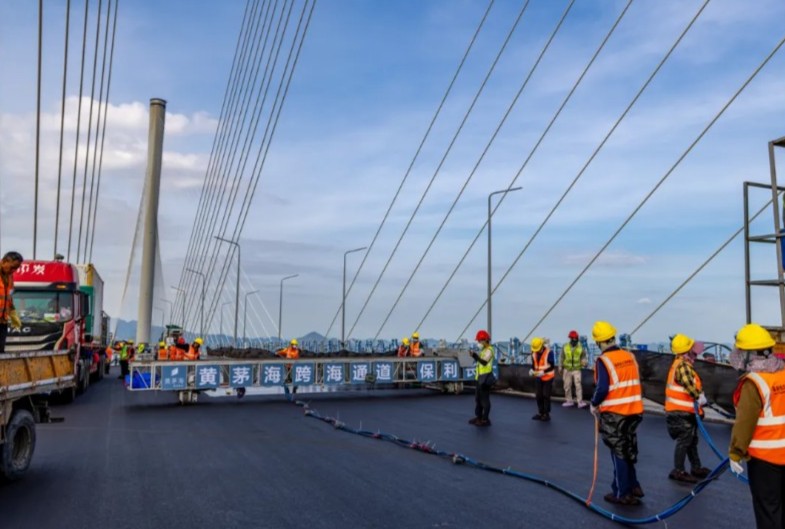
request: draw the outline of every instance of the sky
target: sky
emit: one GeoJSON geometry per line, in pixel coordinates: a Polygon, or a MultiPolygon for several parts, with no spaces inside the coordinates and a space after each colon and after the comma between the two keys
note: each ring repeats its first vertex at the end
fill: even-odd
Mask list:
{"type": "MultiPolygon", "coordinates": [[[[783,37],[784,5],[775,1],[711,0],[679,45],[492,297],[494,339],[542,335],[560,342],[572,328],[588,335],[594,320],[609,320],[623,333],[635,327],[743,224],[742,182],[769,180],[767,142],[785,134],[785,50],[777,53],[675,169],[585,275],[537,327],[537,322],[783,37]]],[[[540,145],[534,146],[627,1],[575,2],[514,105],[516,95],[568,5],[568,0],[531,0],[459,134],[457,130],[525,1],[496,0],[371,252],[346,302],[346,333],[357,338],[406,336],[415,329],[486,220],[488,193],[509,187],[527,158],[516,185],[493,217],[493,273],[495,285],[704,2],[635,0],[540,145]],[[358,315],[431,178],[437,176],[359,320],[358,315]],[[417,272],[413,272],[468,176],[472,176],[417,272]],[[386,323],[382,324],[410,276],[412,280],[386,323]],[[508,109],[509,113],[493,142],[488,143],[508,109]]],[[[280,278],[300,274],[285,283],[282,335],[286,337],[326,331],[341,304],[344,251],[369,245],[489,4],[481,0],[318,1],[242,234],[241,298],[248,294],[248,335],[276,335],[280,278]]],[[[199,282],[182,274],[246,6],[245,2],[120,1],[93,261],[106,282],[110,316],[135,319],[139,263],[135,258],[129,295],[122,298],[145,173],[149,99],[168,101],[158,224],[163,272],[155,304],[170,312],[161,298],[176,300],[171,286],[186,285],[189,325],[196,325],[199,282]]],[[[7,0],[0,7],[0,248],[32,256],[36,109],[37,2],[7,0]]],[[[738,238],[635,334],[636,342],[660,342],[678,331],[706,341],[728,342],[745,320],[744,243],[738,238]]],[[[54,247],[66,1],[50,1],[44,11],[38,258],[49,258],[54,247]]],[[[485,312],[469,321],[487,297],[487,243],[485,231],[419,329],[424,336],[454,340],[486,326],[485,312]]],[[[76,135],[83,1],[72,0],[58,252],[66,246],[76,135]]],[[[199,254],[200,268],[231,271],[223,289],[213,280],[206,287],[213,332],[232,330],[235,264],[227,246],[199,254]]],[[[83,176],[97,1],[92,0],[83,103],[77,191],[83,176]]],[[[753,289],[753,319],[763,324],[780,323],[776,289],[753,289]]],[[[776,277],[776,256],[771,245],[752,249],[752,270],[755,278],[776,277]]],[[[771,211],[751,225],[755,234],[774,231],[771,211]]],[[[357,252],[348,256],[349,282],[365,254],[357,252]]],[[[761,190],[751,194],[751,209],[758,210],[770,196],[761,190]]],[[[212,224],[197,231],[197,236],[221,235],[212,224]]],[[[340,317],[329,335],[340,336],[340,317]]]]}

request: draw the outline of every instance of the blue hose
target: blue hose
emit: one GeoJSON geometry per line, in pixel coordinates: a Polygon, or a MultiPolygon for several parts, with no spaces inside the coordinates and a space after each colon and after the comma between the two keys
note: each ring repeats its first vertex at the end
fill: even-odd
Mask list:
{"type": "MultiPolygon", "coordinates": [[[[729,459],[723,455],[723,454],[717,447],[707,430],[700,416],[698,403],[696,401],[695,406],[696,413],[695,414],[698,427],[707,444],[719,459],[723,460],[724,464],[729,459]]],[[[749,484],[749,480],[746,476],[738,474],[734,474],[740,481],[746,484],[749,484]]]]}
{"type": "Polygon", "coordinates": [[[336,429],[369,438],[387,441],[402,447],[413,449],[449,460],[456,465],[464,463],[480,469],[510,476],[540,484],[557,491],[572,499],[592,511],[619,524],[640,525],[662,521],[674,515],[691,501],[712,481],[720,476],[728,467],[728,459],[724,458],[720,463],[704,480],[700,482],[686,495],[678,501],[660,513],[641,518],[631,518],[611,512],[593,503],[589,503],[586,498],[544,478],[512,469],[496,467],[482,462],[460,453],[455,453],[439,450],[429,443],[425,443],[403,439],[391,434],[352,428],[335,418],[322,416],[303,401],[293,401],[297,405],[304,408],[305,415],[331,425],[336,429]]]}

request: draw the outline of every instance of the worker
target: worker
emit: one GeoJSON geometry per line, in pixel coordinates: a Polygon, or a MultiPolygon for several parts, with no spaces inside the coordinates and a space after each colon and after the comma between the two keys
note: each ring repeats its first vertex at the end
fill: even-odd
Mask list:
{"type": "Polygon", "coordinates": [[[189,360],[193,361],[195,360],[199,360],[200,354],[200,349],[204,342],[201,337],[197,337],[194,341],[190,346],[184,356],[185,360],[189,360]]]}
{"type": "Polygon", "coordinates": [[[638,452],[636,431],[642,419],[643,407],[639,370],[635,357],[629,352],[618,347],[616,341],[616,330],[609,322],[597,321],[592,328],[592,338],[602,352],[595,362],[595,391],[591,401],[590,411],[598,421],[599,432],[605,445],[610,449],[614,472],[612,492],[605,495],[604,499],[610,503],[626,505],[639,505],[644,493],[638,481],[635,468],[638,452]]]}
{"type": "Polygon", "coordinates": [[[126,342],[120,342],[120,350],[119,357],[120,361],[121,373],[117,378],[125,380],[124,379],[129,373],[129,358],[130,354],[129,350],[131,346],[126,342]]]}
{"type": "Polygon", "coordinates": [[[419,357],[423,355],[422,345],[419,339],[419,332],[414,332],[411,337],[410,352],[410,356],[415,357],[419,357]]]}
{"type": "Polygon", "coordinates": [[[160,361],[164,361],[169,360],[169,352],[165,342],[164,341],[160,341],[158,345],[158,360],[160,361]]]}
{"type": "Polygon", "coordinates": [[[532,361],[533,367],[530,371],[529,374],[535,377],[535,390],[538,413],[532,417],[533,420],[550,421],[551,397],[553,381],[555,374],[555,364],[554,355],[550,348],[546,346],[543,338],[535,337],[531,341],[532,361]]]}
{"type": "Polygon", "coordinates": [[[703,418],[703,408],[708,402],[702,390],[702,381],[693,366],[695,359],[703,350],[703,344],[683,334],[676,334],[671,340],[671,349],[675,357],[669,372],[666,384],[665,397],[666,424],[669,435],[676,443],[674,454],[674,467],[668,478],[685,483],[696,483],[709,475],[710,470],[701,465],[698,449],[698,430],[694,404],[698,402],[699,415],[703,418]],[[691,466],[691,472],[687,473],[685,467],[685,458],[688,458],[691,466]]]}
{"type": "Polygon", "coordinates": [[[729,453],[731,471],[739,476],[745,471],[741,461],[746,461],[757,529],[785,529],[785,417],[785,360],[773,352],[775,341],[767,330],[756,324],[747,324],[739,330],[736,336],[735,347],[729,358],[731,365],[744,373],[734,393],[734,403],[736,410],[736,418],[731,434],[729,453]]]}
{"type": "Polygon", "coordinates": [[[490,392],[492,387],[496,380],[493,371],[494,350],[490,342],[491,338],[487,331],[481,330],[476,333],[476,339],[480,347],[480,353],[472,351],[470,356],[476,361],[475,378],[476,382],[475,395],[475,416],[467,422],[471,424],[482,427],[490,426],[491,424],[489,417],[491,407],[490,398],[490,392]]]}
{"type": "Polygon", "coordinates": [[[405,357],[410,356],[410,341],[408,337],[404,337],[401,344],[398,349],[397,356],[400,357],[405,357]]]}
{"type": "Polygon", "coordinates": [[[562,377],[565,396],[563,407],[571,407],[577,405],[578,408],[585,408],[589,404],[583,401],[582,380],[582,369],[588,366],[588,357],[579,340],[579,333],[575,330],[571,330],[568,335],[569,342],[563,346],[559,364],[559,370],[562,377]]]}
{"type": "Polygon", "coordinates": [[[185,354],[185,344],[175,343],[168,346],[168,353],[170,361],[183,361],[185,354]]]}
{"type": "Polygon", "coordinates": [[[298,359],[300,356],[300,351],[297,339],[291,339],[289,346],[280,350],[276,353],[277,355],[287,359],[298,359]]]}
{"type": "Polygon", "coordinates": [[[5,353],[5,347],[9,325],[13,329],[19,330],[22,326],[21,320],[15,308],[13,300],[14,283],[13,276],[14,272],[20,268],[24,258],[17,252],[12,251],[5,254],[0,262],[0,354],[5,353]]]}

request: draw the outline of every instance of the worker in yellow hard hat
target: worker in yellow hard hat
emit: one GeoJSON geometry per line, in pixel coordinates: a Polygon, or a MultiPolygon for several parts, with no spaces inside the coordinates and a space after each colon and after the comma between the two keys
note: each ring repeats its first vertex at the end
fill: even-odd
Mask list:
{"type": "Polygon", "coordinates": [[[668,477],[676,481],[693,484],[707,477],[711,470],[701,465],[698,449],[698,430],[694,404],[698,403],[699,414],[703,416],[703,407],[708,403],[702,389],[702,382],[693,365],[697,357],[704,349],[704,345],[683,334],[676,334],[671,340],[671,349],[675,357],[669,372],[666,384],[665,397],[666,424],[669,435],[676,443],[674,455],[674,467],[668,477]],[[685,462],[688,457],[691,467],[691,473],[686,473],[685,462]]]}
{"type": "Polygon", "coordinates": [[[595,391],[591,400],[590,410],[597,420],[600,433],[604,443],[609,447],[613,463],[614,477],[612,484],[612,492],[605,495],[604,499],[610,503],[626,505],[639,505],[644,494],[637,478],[635,467],[637,461],[638,451],[636,431],[642,419],[643,413],[642,391],[638,365],[634,355],[618,346],[616,340],[616,330],[609,322],[597,321],[592,328],[592,338],[602,352],[595,362],[595,391]]]}
{"type": "Polygon", "coordinates": [[[200,356],[201,348],[204,342],[201,337],[197,337],[191,344],[188,350],[185,354],[185,360],[199,360],[200,356]]]}
{"type": "Polygon", "coordinates": [[[298,359],[300,356],[300,352],[299,345],[297,339],[292,339],[289,344],[289,346],[278,351],[277,355],[287,359],[298,359]]]}
{"type": "Polygon", "coordinates": [[[551,399],[552,387],[555,374],[555,364],[554,353],[545,344],[545,340],[539,336],[532,339],[531,346],[532,369],[528,373],[535,378],[535,390],[538,413],[532,417],[533,420],[550,421],[551,399]]]}
{"type": "Polygon", "coordinates": [[[735,348],[729,358],[731,365],[744,373],[734,393],[734,404],[736,408],[736,419],[732,430],[729,450],[730,468],[733,473],[739,475],[745,471],[741,461],[746,461],[757,529],[785,528],[785,433],[785,360],[774,353],[775,341],[766,329],[756,324],[748,324],[741,328],[736,335],[735,348]]]}
{"type": "Polygon", "coordinates": [[[420,336],[418,332],[414,332],[411,337],[410,352],[410,356],[415,357],[420,357],[423,353],[423,352],[420,340],[420,336]]]}
{"type": "Polygon", "coordinates": [[[164,361],[169,360],[169,352],[165,342],[164,341],[160,341],[158,345],[158,360],[160,361],[164,361]]]}
{"type": "Polygon", "coordinates": [[[405,357],[410,356],[410,341],[408,337],[403,337],[401,344],[398,349],[397,356],[400,357],[405,357]]]}

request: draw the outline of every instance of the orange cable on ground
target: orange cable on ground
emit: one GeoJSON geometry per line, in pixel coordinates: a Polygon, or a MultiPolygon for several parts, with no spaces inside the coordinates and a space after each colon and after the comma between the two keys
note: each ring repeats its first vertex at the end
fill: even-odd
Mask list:
{"type": "Polygon", "coordinates": [[[595,427],[594,446],[593,469],[593,477],[589,492],[586,500],[586,504],[588,507],[591,503],[597,479],[598,471],[598,455],[599,433],[599,421],[595,416],[595,427]]]}

